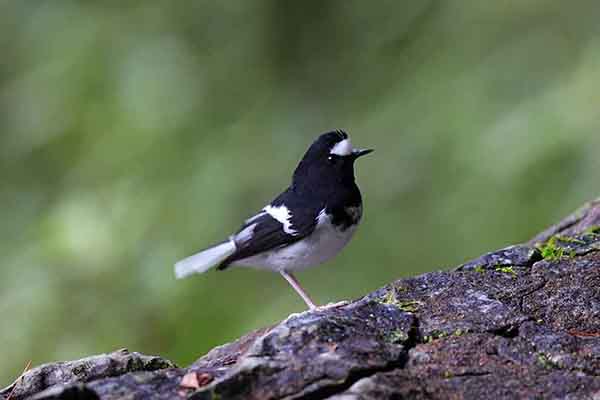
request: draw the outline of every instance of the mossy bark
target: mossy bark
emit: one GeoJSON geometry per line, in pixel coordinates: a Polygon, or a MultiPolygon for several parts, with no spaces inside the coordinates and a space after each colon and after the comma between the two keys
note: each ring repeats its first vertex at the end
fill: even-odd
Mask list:
{"type": "Polygon", "coordinates": [[[405,398],[416,399],[545,398],[595,398],[600,396],[600,235],[597,228],[600,224],[600,201],[594,201],[528,242],[484,255],[451,271],[435,272],[396,281],[345,306],[293,315],[275,326],[252,332],[232,343],[216,348],[187,368],[179,368],[166,360],[123,351],[71,362],[50,364],[29,371],[13,385],[0,392],[0,397],[46,399],[118,399],[123,398],[146,399],[189,398],[198,399],[296,399],[304,398],[365,399],[405,398]]]}

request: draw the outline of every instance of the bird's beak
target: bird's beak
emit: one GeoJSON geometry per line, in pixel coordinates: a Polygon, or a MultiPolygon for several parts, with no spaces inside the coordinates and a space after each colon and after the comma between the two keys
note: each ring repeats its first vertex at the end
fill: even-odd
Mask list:
{"type": "Polygon", "coordinates": [[[352,155],[354,159],[356,159],[360,157],[368,154],[374,151],[373,149],[355,149],[352,151],[352,155]]]}

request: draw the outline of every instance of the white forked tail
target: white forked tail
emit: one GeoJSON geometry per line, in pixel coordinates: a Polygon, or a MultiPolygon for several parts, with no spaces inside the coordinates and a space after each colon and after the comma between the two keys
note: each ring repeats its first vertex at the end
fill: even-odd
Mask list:
{"type": "Polygon", "coordinates": [[[196,273],[200,274],[221,263],[228,257],[235,252],[236,248],[235,243],[231,240],[210,248],[179,261],[175,265],[175,274],[177,279],[183,278],[196,273]]]}

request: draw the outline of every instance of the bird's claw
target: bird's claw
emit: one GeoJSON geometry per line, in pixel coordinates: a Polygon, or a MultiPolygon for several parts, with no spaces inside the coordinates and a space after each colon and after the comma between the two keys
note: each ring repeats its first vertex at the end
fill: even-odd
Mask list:
{"type": "Polygon", "coordinates": [[[298,317],[306,313],[311,312],[316,312],[328,310],[333,308],[337,308],[345,306],[349,304],[350,304],[350,302],[345,300],[339,302],[324,304],[326,305],[317,306],[314,308],[306,310],[301,312],[295,313],[290,314],[285,320],[286,321],[290,320],[290,319],[298,317]]]}
{"type": "Polygon", "coordinates": [[[325,305],[318,306],[313,310],[318,311],[322,311],[333,308],[337,308],[345,306],[351,303],[350,302],[345,300],[344,300],[342,301],[341,301],[333,303],[329,303],[325,305]]]}

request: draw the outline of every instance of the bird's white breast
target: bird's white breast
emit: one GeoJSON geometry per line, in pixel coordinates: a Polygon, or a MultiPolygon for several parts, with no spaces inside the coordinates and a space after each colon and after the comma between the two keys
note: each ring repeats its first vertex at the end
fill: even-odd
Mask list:
{"type": "Polygon", "coordinates": [[[344,230],[342,230],[331,223],[331,217],[323,211],[317,216],[317,225],[312,233],[305,238],[288,246],[275,249],[240,260],[236,261],[233,265],[254,267],[260,269],[274,270],[276,271],[283,270],[291,272],[305,269],[312,266],[315,266],[327,261],[339,253],[351,239],[356,229],[356,225],[351,226],[344,230]]]}

